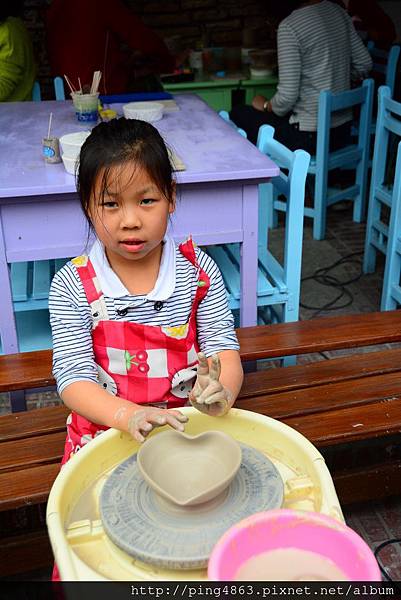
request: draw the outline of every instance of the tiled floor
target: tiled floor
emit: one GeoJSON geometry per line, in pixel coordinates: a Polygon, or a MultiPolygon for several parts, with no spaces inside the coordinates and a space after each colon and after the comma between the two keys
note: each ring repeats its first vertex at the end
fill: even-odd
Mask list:
{"type": "MultiPolygon", "coordinates": [[[[343,211],[330,210],[328,216],[328,226],[326,240],[316,241],[312,239],[310,226],[306,222],[303,261],[303,277],[309,277],[319,268],[328,267],[342,259],[342,263],[331,270],[330,275],[335,276],[342,282],[357,278],[355,282],[344,285],[351,295],[345,298],[351,304],[335,310],[318,310],[338,296],[338,290],[325,286],[313,280],[306,280],[302,286],[302,303],[316,308],[301,308],[301,319],[308,319],[318,315],[379,311],[381,282],[383,273],[383,261],[379,260],[377,273],[369,275],[361,275],[361,264],[364,241],[365,226],[352,222],[352,212],[350,208],[343,211]]],[[[401,537],[401,489],[399,498],[394,498],[384,501],[352,506],[345,511],[346,522],[361,535],[372,549],[376,548],[380,543],[392,538],[401,537]]],[[[401,545],[395,544],[385,549],[381,554],[382,562],[390,576],[394,579],[401,580],[401,545]]],[[[29,402],[30,407],[58,402],[54,394],[50,393],[31,395],[29,402]]],[[[4,394],[0,401],[0,411],[8,411],[8,401],[4,394]]],[[[280,230],[271,234],[272,243],[280,244],[280,230]]],[[[48,575],[48,571],[34,574],[36,579],[45,579],[48,575]]],[[[334,305],[342,304],[344,299],[334,305]]]]}

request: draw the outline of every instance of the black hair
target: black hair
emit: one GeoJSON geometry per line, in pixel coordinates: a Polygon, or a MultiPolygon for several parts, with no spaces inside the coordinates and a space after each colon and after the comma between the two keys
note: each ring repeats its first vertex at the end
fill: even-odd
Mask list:
{"type": "Polygon", "coordinates": [[[0,0],[0,23],[4,22],[9,16],[18,17],[22,15],[23,9],[23,0],[0,0]]]}
{"type": "Polygon", "coordinates": [[[158,130],[149,123],[139,120],[121,117],[107,122],[103,122],[96,126],[85,141],[81,149],[77,178],[77,188],[79,195],[82,209],[90,225],[91,223],[89,207],[91,198],[97,179],[103,170],[102,176],[101,197],[107,191],[110,171],[114,166],[122,166],[131,162],[145,170],[163,195],[172,203],[174,197],[175,183],[172,176],[172,168],[167,147],[158,130]]]}

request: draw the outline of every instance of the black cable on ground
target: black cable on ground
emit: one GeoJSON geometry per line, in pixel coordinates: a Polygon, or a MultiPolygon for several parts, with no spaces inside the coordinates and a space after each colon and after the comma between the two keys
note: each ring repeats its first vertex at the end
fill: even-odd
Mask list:
{"type": "Polygon", "coordinates": [[[401,538],[393,538],[388,540],[387,540],[379,545],[374,551],[374,555],[376,559],[381,572],[387,580],[393,582],[400,591],[401,589],[401,585],[397,584],[388,574],[382,565],[380,560],[379,553],[380,551],[386,547],[391,544],[396,544],[394,543],[400,544],[401,542],[401,538]]]}
{"type": "Polygon", "coordinates": [[[312,310],[317,311],[309,318],[313,318],[324,311],[338,310],[351,305],[354,299],[353,295],[345,286],[354,283],[360,279],[362,275],[362,264],[361,260],[353,259],[353,257],[360,256],[364,253],[360,251],[348,255],[343,257],[327,267],[322,267],[316,270],[312,275],[302,278],[301,282],[313,280],[322,285],[336,289],[340,292],[334,299],[322,306],[313,306],[300,302],[300,306],[308,310],[312,310]],[[330,274],[330,271],[346,263],[353,263],[359,266],[360,272],[357,276],[341,281],[337,277],[330,274]],[[347,299],[341,304],[337,304],[344,296],[347,299]]]}

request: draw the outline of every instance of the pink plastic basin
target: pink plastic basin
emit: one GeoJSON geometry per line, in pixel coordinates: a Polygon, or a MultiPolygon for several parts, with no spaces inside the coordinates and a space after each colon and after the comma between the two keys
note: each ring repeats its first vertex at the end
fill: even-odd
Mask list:
{"type": "Polygon", "coordinates": [[[281,548],[295,548],[317,553],[334,562],[350,581],[380,581],[381,577],[379,568],[373,553],[361,537],[352,529],[330,517],[318,513],[280,509],[255,514],[241,521],[232,527],[222,536],[213,549],[208,565],[208,579],[218,581],[234,581],[237,572],[244,562],[261,553],[281,548]]]}

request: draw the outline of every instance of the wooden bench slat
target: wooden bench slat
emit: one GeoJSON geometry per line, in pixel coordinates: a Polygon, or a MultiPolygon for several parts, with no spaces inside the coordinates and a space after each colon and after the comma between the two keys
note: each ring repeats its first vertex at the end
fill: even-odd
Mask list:
{"type": "MultiPolygon", "coordinates": [[[[292,323],[284,323],[272,325],[240,328],[237,333],[241,348],[240,352],[242,360],[255,360],[265,358],[273,358],[290,355],[364,346],[372,344],[383,344],[401,341],[401,311],[391,311],[361,314],[338,317],[328,317],[292,323]]],[[[54,386],[55,382],[52,373],[52,350],[44,350],[0,357],[0,392],[54,386]]]]}
{"type": "Polygon", "coordinates": [[[338,497],[342,505],[370,500],[372,496],[372,489],[375,490],[375,499],[379,500],[390,496],[399,495],[401,487],[401,461],[397,460],[391,460],[386,464],[372,465],[368,467],[338,471],[332,475],[338,497]]]}
{"type": "Polygon", "coordinates": [[[401,400],[397,398],[366,405],[365,404],[362,416],[360,406],[351,408],[324,412],[298,417],[284,418],[282,421],[297,430],[319,447],[334,445],[338,443],[343,443],[394,434],[401,432],[401,400]]]}
{"type": "Polygon", "coordinates": [[[347,407],[366,405],[382,399],[396,399],[401,403],[401,372],[387,374],[360,378],[354,381],[351,388],[349,381],[332,383],[308,388],[291,390],[273,394],[261,395],[257,397],[237,401],[235,406],[271,416],[271,417],[281,419],[299,415],[317,414],[323,411],[329,411],[347,407]]]}
{"type": "Polygon", "coordinates": [[[370,313],[337,317],[328,317],[296,322],[254,327],[246,327],[238,329],[237,333],[241,349],[242,360],[252,360],[315,352],[380,344],[384,344],[401,341],[401,310],[370,313]]]}
{"type": "Polygon", "coordinates": [[[66,430],[66,419],[70,411],[63,405],[36,409],[24,412],[2,415],[0,419],[0,442],[4,442],[23,438],[60,432],[66,430]]]}
{"type": "Polygon", "coordinates": [[[0,511],[9,510],[32,504],[39,504],[47,501],[50,489],[60,469],[60,464],[48,464],[24,470],[0,473],[0,488],[1,492],[0,499],[0,511]]]}
{"type": "Polygon", "coordinates": [[[45,436],[26,438],[1,443],[0,462],[0,473],[8,471],[14,471],[25,468],[29,469],[33,466],[37,466],[41,464],[55,463],[59,464],[63,455],[64,446],[66,437],[66,432],[49,434],[45,436]]]}
{"type": "Polygon", "coordinates": [[[55,381],[52,375],[52,350],[40,350],[42,351],[27,352],[1,356],[0,367],[0,392],[14,391],[21,389],[28,389],[53,386],[55,385],[55,381]]]}
{"type": "Polygon", "coordinates": [[[10,576],[51,566],[54,560],[54,558],[46,529],[38,531],[0,540],[0,552],[2,559],[0,562],[0,577],[10,576]]]}
{"type": "Polygon", "coordinates": [[[367,352],[363,354],[353,354],[351,361],[348,357],[335,358],[317,361],[306,364],[286,367],[285,372],[280,368],[273,368],[245,374],[244,380],[239,399],[249,398],[263,394],[272,394],[279,390],[283,391],[315,386],[338,381],[347,381],[360,378],[362,373],[363,376],[395,372],[401,370],[401,349],[392,349],[376,352],[367,352]]]}

